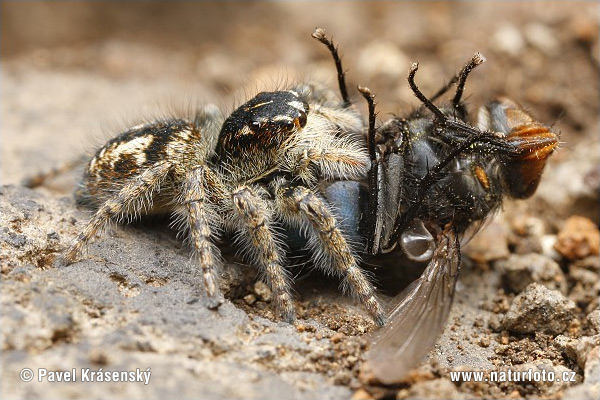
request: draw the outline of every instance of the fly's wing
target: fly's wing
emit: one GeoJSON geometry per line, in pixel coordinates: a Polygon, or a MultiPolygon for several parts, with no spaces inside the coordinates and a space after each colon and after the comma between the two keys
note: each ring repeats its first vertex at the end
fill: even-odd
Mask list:
{"type": "Polygon", "coordinates": [[[379,254],[382,248],[389,245],[389,241],[399,210],[399,205],[403,203],[401,199],[402,191],[402,185],[403,159],[399,154],[393,153],[388,155],[379,167],[378,171],[376,188],[379,188],[377,193],[376,218],[373,234],[373,243],[372,254],[379,254]]]}
{"type": "Polygon", "coordinates": [[[460,247],[458,238],[452,231],[443,235],[437,244],[433,257],[421,277],[393,300],[393,308],[388,318],[388,324],[375,334],[373,345],[367,355],[368,364],[378,380],[388,385],[400,381],[412,369],[418,365],[433,346],[442,332],[450,310],[460,267],[460,247]]]}

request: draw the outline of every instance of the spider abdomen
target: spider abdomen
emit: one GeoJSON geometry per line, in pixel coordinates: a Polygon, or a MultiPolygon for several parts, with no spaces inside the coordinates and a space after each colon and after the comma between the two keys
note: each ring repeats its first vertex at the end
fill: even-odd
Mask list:
{"type": "MultiPolygon", "coordinates": [[[[76,201],[80,204],[96,207],[108,198],[118,192],[127,182],[158,163],[168,161],[175,165],[186,166],[205,161],[208,152],[204,143],[201,130],[194,124],[183,119],[172,119],[170,120],[159,120],[154,122],[136,126],[115,137],[98,150],[86,166],[81,184],[76,193],[76,201]]],[[[172,193],[164,193],[165,197],[172,197],[172,193]]],[[[159,208],[165,208],[163,203],[159,208]]],[[[166,185],[167,192],[170,186],[166,185]]]]}

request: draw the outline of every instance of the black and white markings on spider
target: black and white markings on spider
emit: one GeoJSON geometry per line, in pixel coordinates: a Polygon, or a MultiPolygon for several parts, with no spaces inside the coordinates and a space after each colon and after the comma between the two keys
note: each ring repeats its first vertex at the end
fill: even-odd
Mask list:
{"type": "Polygon", "coordinates": [[[165,119],[132,128],[105,144],[89,162],[77,195],[78,202],[98,208],[94,216],[60,259],[65,265],[76,261],[92,237],[109,222],[155,211],[172,212],[187,234],[212,308],[223,302],[218,285],[218,271],[222,264],[217,243],[224,231],[236,234],[238,246],[248,262],[260,270],[274,294],[275,305],[285,321],[295,320],[290,277],[286,269],[288,250],[279,228],[307,233],[312,260],[319,269],[342,278],[345,287],[363,303],[378,324],[383,325],[386,317],[370,281],[359,265],[359,254],[349,243],[365,243],[364,253],[374,257],[397,257],[400,268],[403,260],[424,265],[424,274],[402,295],[393,300],[388,324],[377,334],[367,359],[376,375],[384,383],[397,381],[428,352],[445,325],[460,267],[460,239],[488,219],[507,197],[526,198],[535,192],[547,159],[559,142],[556,135],[512,101],[502,97],[482,107],[474,124],[461,100],[468,74],[484,60],[478,54],[446,85],[429,99],[419,90],[414,79],[419,65],[412,65],[407,82],[423,106],[402,118],[395,117],[376,127],[374,98],[367,88],[359,88],[369,105],[368,126],[350,101],[337,49],[319,28],[312,35],[328,47],[336,64],[341,98],[332,102],[332,93],[303,84],[281,91],[260,93],[225,118],[215,109],[201,110],[193,120],[165,119]],[[438,107],[434,103],[455,84],[457,88],[450,103],[438,107]]]}
{"type": "Polygon", "coordinates": [[[349,102],[337,50],[320,30],[314,36],[330,48],[338,69],[342,98],[332,102],[333,94],[307,90],[312,86],[304,84],[285,90],[259,93],[223,120],[218,110],[200,110],[194,120],[166,119],[134,127],[106,143],[87,164],[82,182],[76,194],[78,203],[93,206],[97,211],[61,257],[60,262],[70,264],[79,259],[88,242],[112,220],[121,220],[156,211],[171,212],[186,232],[201,271],[210,307],[216,308],[223,301],[218,284],[218,271],[221,266],[220,252],[216,244],[224,231],[236,235],[236,243],[247,262],[259,269],[273,292],[276,308],[285,320],[291,322],[296,319],[291,290],[291,279],[287,270],[287,246],[280,227],[305,233],[314,265],[323,271],[340,277],[344,287],[364,305],[379,325],[384,324],[384,312],[376,296],[374,287],[360,266],[356,251],[340,228],[339,221],[319,189],[319,182],[330,180],[360,180],[367,174],[370,163],[363,138],[363,123],[360,115],[349,102]]]}

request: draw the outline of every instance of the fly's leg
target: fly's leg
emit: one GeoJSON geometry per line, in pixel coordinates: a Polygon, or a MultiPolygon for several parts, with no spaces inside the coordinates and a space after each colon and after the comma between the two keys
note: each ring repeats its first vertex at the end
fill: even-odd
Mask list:
{"type": "Polygon", "coordinates": [[[431,102],[435,102],[438,98],[445,94],[454,84],[458,82],[457,89],[454,97],[452,103],[455,109],[459,106],[462,95],[467,77],[474,68],[479,65],[485,61],[485,59],[480,53],[476,53],[460,72],[452,77],[452,78],[445,86],[438,90],[434,95],[429,98],[431,102]]]}
{"type": "Polygon", "coordinates": [[[367,251],[373,255],[375,247],[375,236],[377,220],[377,210],[379,202],[378,197],[380,188],[378,187],[379,165],[379,161],[378,153],[376,148],[375,133],[376,114],[375,109],[375,96],[371,93],[370,88],[359,86],[358,90],[363,96],[367,102],[369,115],[368,123],[367,144],[370,161],[370,168],[368,172],[369,198],[369,208],[367,218],[367,251]]]}
{"type": "Polygon", "coordinates": [[[311,36],[319,41],[327,47],[331,54],[333,58],[335,63],[338,76],[338,83],[343,102],[343,106],[347,107],[351,105],[345,80],[345,74],[342,67],[341,59],[338,53],[338,49],[330,39],[325,35],[325,31],[321,28],[317,28],[311,36]]]}

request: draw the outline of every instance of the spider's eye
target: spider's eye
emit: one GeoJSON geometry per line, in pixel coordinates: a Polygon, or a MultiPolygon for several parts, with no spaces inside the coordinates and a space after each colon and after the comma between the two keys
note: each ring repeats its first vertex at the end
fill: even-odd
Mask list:
{"type": "Polygon", "coordinates": [[[299,115],[298,120],[300,127],[304,128],[307,122],[307,117],[306,113],[300,113],[300,117],[299,115]]]}
{"type": "Polygon", "coordinates": [[[259,121],[258,121],[255,120],[250,123],[250,126],[253,131],[256,131],[261,128],[260,127],[261,125],[259,121]]]}
{"type": "Polygon", "coordinates": [[[289,120],[285,122],[285,126],[286,130],[290,131],[294,129],[295,128],[295,124],[293,120],[289,120]]]}

